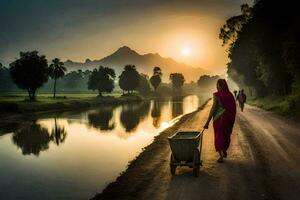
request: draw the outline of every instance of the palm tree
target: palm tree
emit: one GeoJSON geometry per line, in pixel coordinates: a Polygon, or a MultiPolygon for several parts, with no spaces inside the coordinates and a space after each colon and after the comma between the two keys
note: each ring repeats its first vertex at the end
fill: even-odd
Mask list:
{"type": "Polygon", "coordinates": [[[64,67],[64,63],[59,60],[61,59],[56,58],[54,59],[53,59],[51,64],[49,68],[50,70],[50,76],[53,80],[54,78],[54,91],[53,98],[55,98],[56,92],[56,80],[59,78],[63,77],[66,74],[64,73],[68,70],[64,67]]]}

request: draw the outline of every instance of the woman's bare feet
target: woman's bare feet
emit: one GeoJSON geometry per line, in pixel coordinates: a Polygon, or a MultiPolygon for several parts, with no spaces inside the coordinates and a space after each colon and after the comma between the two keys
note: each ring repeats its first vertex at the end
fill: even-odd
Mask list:
{"type": "Polygon", "coordinates": [[[222,163],[223,161],[223,156],[221,151],[218,152],[220,157],[219,158],[217,161],[217,162],[222,163]]]}
{"type": "Polygon", "coordinates": [[[225,151],[223,151],[223,157],[226,158],[227,158],[227,152],[225,151]]]}

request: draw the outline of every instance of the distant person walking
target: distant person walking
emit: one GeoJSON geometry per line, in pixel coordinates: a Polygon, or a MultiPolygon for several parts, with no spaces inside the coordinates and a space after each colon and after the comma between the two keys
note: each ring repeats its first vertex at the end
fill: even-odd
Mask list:
{"type": "Polygon", "coordinates": [[[217,82],[217,91],[213,95],[213,104],[208,118],[204,128],[207,129],[212,118],[213,118],[214,137],[215,141],[214,142],[216,151],[219,153],[219,157],[218,162],[223,162],[223,158],[227,158],[227,150],[230,144],[230,138],[235,120],[236,112],[236,106],[235,99],[233,95],[229,90],[227,83],[225,79],[219,79],[217,82]]]}
{"type": "Polygon", "coordinates": [[[237,101],[239,102],[239,106],[242,112],[243,112],[244,108],[244,104],[245,104],[247,98],[246,93],[245,95],[243,88],[239,93],[237,97],[237,101]]]}
{"type": "Polygon", "coordinates": [[[233,92],[234,94],[235,99],[237,96],[237,90],[234,90],[233,92]]]}

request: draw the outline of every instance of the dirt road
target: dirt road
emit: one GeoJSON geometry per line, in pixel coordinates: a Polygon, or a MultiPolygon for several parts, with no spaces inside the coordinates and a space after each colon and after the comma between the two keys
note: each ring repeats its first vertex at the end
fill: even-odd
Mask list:
{"type": "Polygon", "coordinates": [[[235,125],[232,136],[232,140],[228,158],[224,163],[216,163],[217,157],[213,144],[213,130],[211,125],[209,129],[205,131],[202,153],[203,166],[200,170],[200,174],[198,178],[193,177],[191,169],[183,167],[176,170],[176,176],[171,176],[169,170],[169,162],[170,152],[165,137],[178,129],[183,130],[190,130],[201,129],[208,114],[211,103],[210,101],[202,111],[197,112],[189,117],[176,128],[169,130],[153,143],[160,143],[159,147],[155,145],[146,151],[137,160],[135,166],[130,166],[128,172],[119,178],[116,184],[112,184],[97,198],[102,199],[152,199],[188,200],[197,199],[212,200],[216,199],[220,200],[225,199],[232,200],[249,199],[286,199],[293,200],[300,199],[300,127],[296,124],[276,115],[251,106],[246,106],[244,113],[238,112],[235,125]]]}

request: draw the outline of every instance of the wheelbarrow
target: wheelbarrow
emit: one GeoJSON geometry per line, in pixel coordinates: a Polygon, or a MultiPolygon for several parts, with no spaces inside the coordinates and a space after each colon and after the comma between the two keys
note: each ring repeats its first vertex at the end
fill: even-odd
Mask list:
{"type": "Polygon", "coordinates": [[[170,165],[170,171],[172,175],[175,175],[176,170],[177,166],[187,166],[194,169],[193,170],[194,176],[197,177],[199,176],[200,165],[202,165],[201,156],[202,143],[204,128],[201,132],[193,131],[181,131],[176,133],[172,136],[168,138],[171,150],[170,165]]]}

